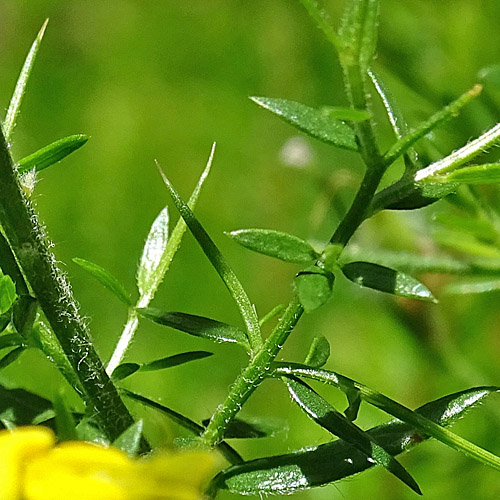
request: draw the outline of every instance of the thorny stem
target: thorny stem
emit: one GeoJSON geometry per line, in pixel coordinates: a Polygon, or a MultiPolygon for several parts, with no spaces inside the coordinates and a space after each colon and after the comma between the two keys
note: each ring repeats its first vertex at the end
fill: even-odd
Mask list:
{"type": "Polygon", "coordinates": [[[69,284],[64,275],[57,266],[44,232],[32,207],[23,194],[3,132],[0,132],[0,221],[3,231],[29,287],[39,303],[83,389],[81,396],[87,406],[87,411],[97,419],[104,432],[111,441],[115,439],[132,424],[133,420],[118,394],[115,387],[107,375],[90,339],[86,326],[80,315],[69,284]]]}

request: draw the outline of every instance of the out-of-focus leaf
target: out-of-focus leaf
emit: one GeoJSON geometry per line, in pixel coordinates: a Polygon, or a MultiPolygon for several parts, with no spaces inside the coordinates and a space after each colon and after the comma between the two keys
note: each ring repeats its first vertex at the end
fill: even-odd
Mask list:
{"type": "Polygon", "coordinates": [[[5,119],[3,122],[3,129],[6,141],[8,142],[12,135],[20,109],[21,104],[32,69],[48,22],[48,18],[43,24],[28,53],[16,84],[15,89],[8,108],[5,119]]]}
{"type": "Polygon", "coordinates": [[[108,439],[105,435],[93,421],[87,418],[83,418],[77,423],[76,430],[79,440],[91,442],[104,446],[108,446],[111,444],[108,439]]]}
{"type": "Polygon", "coordinates": [[[246,248],[287,262],[300,263],[308,263],[317,259],[318,255],[312,247],[305,241],[293,235],[278,231],[263,229],[242,229],[227,233],[233,240],[246,248]]]}
{"type": "Polygon", "coordinates": [[[12,322],[18,333],[26,337],[31,333],[36,316],[38,305],[37,300],[29,295],[20,295],[14,304],[12,312],[12,322]]]}
{"type": "Polygon", "coordinates": [[[451,283],[442,288],[442,294],[457,295],[478,294],[492,292],[500,290],[500,280],[491,280],[487,281],[484,280],[480,281],[460,281],[451,283]]]}
{"type": "Polygon", "coordinates": [[[237,306],[244,322],[250,346],[254,351],[262,346],[262,340],[258,318],[254,307],[241,283],[225,258],[189,207],[181,198],[162,170],[157,162],[158,169],[166,187],[177,209],[208,259],[226,286],[237,306]]]}
{"type": "Polygon", "coordinates": [[[260,106],[270,111],[291,125],[312,137],[333,145],[342,148],[354,151],[358,149],[355,133],[349,126],[341,121],[326,115],[320,110],[296,102],[283,99],[268,98],[262,97],[251,97],[251,100],[260,106]]]}
{"type": "Polygon", "coordinates": [[[436,300],[428,288],[414,278],[404,273],[380,265],[367,262],[351,262],[343,266],[342,270],[345,276],[350,280],[359,285],[403,297],[436,302],[436,300]]]}
{"type": "Polygon", "coordinates": [[[344,121],[348,121],[359,122],[368,120],[372,115],[367,111],[358,109],[326,106],[320,107],[320,111],[328,117],[344,121]]]}
{"type": "Polygon", "coordinates": [[[500,250],[494,246],[479,241],[471,234],[465,232],[443,228],[432,230],[432,237],[437,243],[445,247],[461,252],[481,257],[489,257],[500,258],[500,250]]]}
{"type": "Polygon", "coordinates": [[[431,180],[444,183],[451,182],[463,184],[493,184],[500,183],[500,163],[490,163],[488,164],[474,165],[461,168],[457,170],[453,171],[446,175],[433,177],[431,180]]]}
{"type": "MultiPolygon", "coordinates": [[[[252,439],[272,436],[286,428],[286,422],[277,419],[255,418],[251,420],[243,420],[235,417],[229,424],[224,434],[224,438],[229,439],[252,439]]],[[[209,422],[209,418],[202,421],[203,426],[207,426],[209,422]]]]}
{"type": "Polygon", "coordinates": [[[15,285],[10,277],[6,275],[3,275],[0,271],[0,314],[3,314],[10,310],[16,299],[16,290],[15,285]]]}
{"type": "Polygon", "coordinates": [[[243,331],[238,328],[216,320],[199,316],[177,312],[167,312],[154,308],[142,308],[137,310],[141,315],[161,325],[170,327],[194,336],[205,338],[220,343],[228,342],[231,343],[236,343],[247,349],[249,348],[246,335],[243,331]]]}
{"type": "Polygon", "coordinates": [[[143,252],[140,261],[137,272],[137,284],[141,297],[147,294],[152,287],[156,286],[158,269],[168,243],[168,236],[169,218],[168,207],[164,207],[154,221],[152,225],[144,246],[143,252]]]}
{"type": "Polygon", "coordinates": [[[25,348],[24,346],[20,346],[11,351],[0,359],[0,370],[4,369],[5,368],[17,360],[22,353],[24,352],[25,348]]]}
{"type": "Polygon", "coordinates": [[[323,305],[330,297],[333,289],[334,277],[333,273],[322,269],[316,266],[312,266],[296,274],[294,281],[299,300],[307,313],[311,312],[323,305]]]}
{"type": "Polygon", "coordinates": [[[78,434],[76,428],[76,423],[73,417],[72,411],[68,408],[64,394],[58,393],[54,399],[53,404],[55,412],[57,435],[59,441],[72,441],[78,439],[78,434]]]}
{"type": "Polygon", "coordinates": [[[25,173],[34,168],[38,172],[60,161],[83,146],[88,141],[88,137],[83,134],[76,134],[56,141],[28,156],[20,160],[17,164],[18,172],[21,174],[25,173]]]}
{"type": "Polygon", "coordinates": [[[333,28],[331,21],[326,11],[319,6],[317,0],[300,0],[303,5],[306,9],[311,17],[316,23],[318,27],[322,30],[326,37],[333,46],[340,50],[341,46],[341,41],[339,37],[333,28]]]}
{"type": "Polygon", "coordinates": [[[116,297],[130,307],[132,305],[130,297],[124,287],[116,277],[115,277],[108,271],[102,267],[92,262],[79,258],[74,258],[71,260],[88,272],[104,286],[110,290],[116,297]]]}
{"type": "Polygon", "coordinates": [[[314,367],[321,367],[325,365],[330,355],[330,345],[326,337],[322,336],[316,336],[313,340],[308,353],[305,359],[304,364],[314,367]]]}
{"type": "Polygon", "coordinates": [[[494,242],[499,237],[494,227],[489,221],[466,217],[459,216],[447,213],[438,213],[433,216],[433,221],[447,228],[470,234],[476,237],[489,242],[494,242]]]}
{"type": "MultiPolygon", "coordinates": [[[[259,495],[264,494],[288,494],[318,486],[325,485],[363,471],[376,465],[353,446],[342,440],[338,440],[311,448],[287,454],[253,460],[223,470],[213,481],[213,490],[226,489],[234,493],[259,495]]],[[[475,388],[438,399],[419,408],[416,412],[441,426],[449,426],[492,392],[492,388],[475,388]]],[[[428,438],[414,427],[396,419],[367,431],[367,433],[385,448],[391,455],[395,456],[411,448],[428,438]]]]}
{"type": "Polygon", "coordinates": [[[421,494],[420,488],[412,477],[397,460],[392,457],[372,436],[361,429],[336,410],[323,398],[310,387],[299,379],[293,377],[287,378],[282,378],[286,384],[292,398],[308,416],[321,426],[337,437],[352,445],[376,463],[383,466],[418,494],[421,494]]]}
{"type": "Polygon", "coordinates": [[[113,446],[126,452],[129,456],[134,457],[138,454],[143,430],[143,420],[141,419],[134,423],[127,429],[113,442],[113,446]]]}

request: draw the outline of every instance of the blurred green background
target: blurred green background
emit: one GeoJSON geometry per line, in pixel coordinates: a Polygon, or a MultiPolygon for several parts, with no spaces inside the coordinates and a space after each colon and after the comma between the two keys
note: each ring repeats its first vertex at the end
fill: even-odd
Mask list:
{"type": "MultiPolygon", "coordinates": [[[[223,235],[223,231],[249,227],[277,228],[317,242],[326,241],[354,192],[363,170],[357,156],[306,139],[298,144],[311,158],[305,167],[287,165],[285,144],[297,133],[246,99],[251,95],[288,98],[314,106],[346,104],[337,58],[297,0],[188,0],[183,2],[135,0],[3,0],[0,6],[0,101],[5,109],[24,58],[45,17],[51,18],[14,135],[13,152],[18,159],[63,136],[86,132],[92,139],[70,158],[42,173],[34,198],[63,268],[67,271],[100,353],[107,359],[127,316],[122,304],[70,261],[77,256],[102,264],[133,290],[135,269],[150,223],[169,199],[152,161],[157,158],[180,192],[187,198],[206,162],[212,141],[218,142],[214,166],[196,213],[236,270],[261,315],[291,297],[293,276],[300,268],[242,250],[223,235]]],[[[442,298],[440,305],[402,302],[338,279],[332,300],[316,314],[304,318],[283,352],[285,359],[301,360],[315,334],[327,335],[333,350],[327,367],[356,379],[413,408],[442,395],[472,386],[500,383],[499,293],[478,297],[442,298]]],[[[500,62],[500,3],[495,0],[383,0],[377,64],[412,126],[476,83],[479,69],[500,62]]],[[[218,346],[143,322],[127,359],[141,362],[189,349],[209,349],[217,356],[165,372],[137,374],[126,385],[197,420],[207,418],[224,397],[245,359],[236,347],[218,346]]],[[[497,499],[500,494],[500,475],[437,443],[425,443],[403,458],[429,500],[458,499],[497,499]]],[[[238,323],[239,317],[226,291],[191,236],[187,236],[153,305],[238,323]]],[[[289,428],[272,439],[233,443],[247,458],[286,451],[324,442],[330,437],[295,409],[279,382],[266,382],[250,400],[242,415],[280,417],[289,421],[289,428]]],[[[435,246],[428,233],[431,213],[447,210],[443,202],[412,214],[382,214],[363,226],[357,240],[367,246],[433,253],[435,246]]],[[[414,494],[379,467],[329,487],[298,494],[296,498],[397,500],[414,498],[414,494]]],[[[487,92],[436,135],[443,152],[450,151],[499,121],[494,91],[487,92]]],[[[16,383],[51,398],[64,382],[38,354],[29,352],[4,372],[16,383]]],[[[456,432],[500,454],[500,404],[494,398],[455,427],[456,432]]],[[[137,415],[146,415],[148,431],[156,443],[170,444],[181,430],[155,414],[130,406],[137,415]]],[[[377,102],[380,142],[386,148],[393,138],[377,102]]],[[[361,412],[360,423],[369,427],[387,418],[368,407],[361,412]]],[[[326,4],[334,20],[339,21],[342,3],[330,1],[326,4]]],[[[446,277],[422,278],[437,293],[446,277]]],[[[333,402],[342,408],[342,396],[327,391],[333,402]]]]}

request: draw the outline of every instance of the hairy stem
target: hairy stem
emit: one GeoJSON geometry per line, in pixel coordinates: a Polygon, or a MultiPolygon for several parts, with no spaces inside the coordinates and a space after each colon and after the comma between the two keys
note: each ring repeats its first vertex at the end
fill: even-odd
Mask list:
{"type": "Polygon", "coordinates": [[[0,221],[4,234],[29,286],[40,305],[81,385],[82,391],[81,396],[87,407],[87,411],[97,419],[109,439],[114,440],[134,422],[106,373],[90,339],[86,326],[80,315],[69,284],[57,265],[43,230],[32,207],[23,194],[4,135],[0,133],[0,221]]]}

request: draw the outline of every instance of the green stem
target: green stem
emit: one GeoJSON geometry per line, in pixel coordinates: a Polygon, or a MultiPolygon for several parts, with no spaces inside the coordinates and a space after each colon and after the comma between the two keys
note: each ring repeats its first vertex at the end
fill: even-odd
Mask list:
{"type": "Polygon", "coordinates": [[[218,408],[213,415],[208,426],[201,437],[208,445],[213,446],[222,440],[228,425],[255,390],[266,377],[271,364],[281,349],[284,343],[302,315],[303,307],[295,296],[286,309],[278,324],[265,342],[263,346],[249,364],[237,378],[224,402],[218,408]]]}
{"type": "Polygon", "coordinates": [[[0,138],[0,222],[13,253],[29,286],[37,299],[84,391],[81,395],[87,406],[87,410],[90,414],[95,415],[108,438],[113,441],[134,422],[132,418],[119,396],[113,384],[108,377],[89,337],[86,326],[80,315],[69,284],[64,275],[57,266],[44,232],[32,207],[24,197],[3,132],[0,138]]]}

